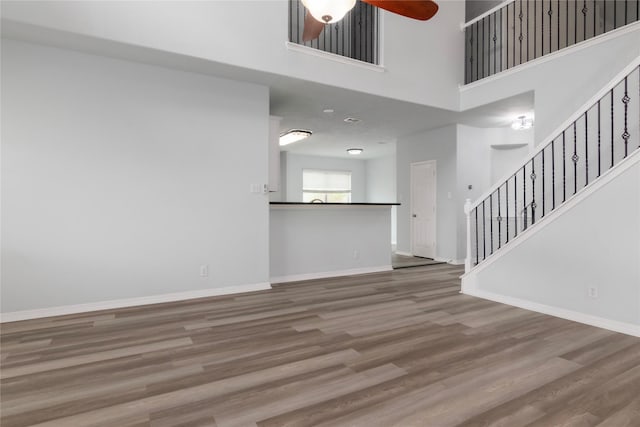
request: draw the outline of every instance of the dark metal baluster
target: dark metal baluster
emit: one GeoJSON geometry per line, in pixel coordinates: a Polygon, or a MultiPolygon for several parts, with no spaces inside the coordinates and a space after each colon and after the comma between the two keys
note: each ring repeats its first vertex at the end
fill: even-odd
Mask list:
{"type": "Polygon", "coordinates": [[[586,0],[584,0],[582,12],[583,16],[583,40],[586,40],[586,31],[587,25],[586,20],[588,9],[586,4],[586,0]]]}
{"type": "Polygon", "coordinates": [[[529,51],[530,39],[529,25],[530,17],[529,10],[530,12],[529,4],[529,0],[526,0],[527,19],[526,22],[526,41],[527,39],[526,49],[527,61],[531,60],[530,59],[529,51]]]}
{"type": "Polygon", "coordinates": [[[519,35],[518,40],[519,38],[519,64],[521,64],[526,61],[522,61],[522,43],[523,39],[522,28],[523,21],[522,4],[522,0],[520,0],[519,22],[520,29],[519,30],[519,35]]]}
{"type": "Polygon", "coordinates": [[[572,159],[574,166],[574,194],[578,193],[577,192],[577,163],[579,159],[579,157],[577,154],[577,124],[575,120],[573,123],[573,131],[574,149],[572,159]]]}
{"type": "Polygon", "coordinates": [[[541,172],[542,178],[542,211],[541,218],[544,217],[546,208],[545,193],[545,150],[544,147],[541,153],[542,169],[542,174],[541,172]]]}
{"type": "Polygon", "coordinates": [[[557,50],[560,50],[560,0],[557,0],[557,26],[556,30],[557,42],[557,50]]]}
{"type": "Polygon", "coordinates": [[[473,26],[470,26],[466,28],[466,30],[469,34],[469,46],[468,50],[469,54],[469,78],[468,82],[472,82],[476,80],[473,79],[473,63],[474,59],[473,54],[473,26]]]}
{"type": "Polygon", "coordinates": [[[489,253],[494,254],[493,235],[493,193],[491,193],[489,199],[489,203],[490,205],[489,209],[490,213],[489,212],[490,220],[490,248],[491,252],[489,253]]]}
{"type": "Polygon", "coordinates": [[[587,186],[589,182],[588,165],[588,115],[588,111],[587,110],[584,114],[585,122],[585,186],[587,186]]]}
{"type": "Polygon", "coordinates": [[[515,67],[516,65],[516,34],[516,14],[515,16],[516,9],[516,5],[515,1],[511,4],[513,4],[513,49],[512,66],[515,67]]]}
{"type": "Polygon", "coordinates": [[[364,10],[364,49],[365,53],[364,54],[365,60],[367,59],[368,51],[368,29],[369,19],[368,21],[369,15],[369,6],[370,5],[366,4],[364,10]]]}
{"type": "Polygon", "coordinates": [[[598,178],[601,174],[601,111],[600,100],[598,100],[597,105],[597,114],[598,122],[597,127],[598,149],[598,178]]]}
{"type": "Polygon", "coordinates": [[[630,135],[628,131],[628,104],[630,100],[628,93],[628,86],[627,77],[625,77],[624,82],[624,96],[622,99],[624,106],[624,131],[622,135],[622,138],[624,142],[624,157],[626,158],[628,154],[628,142],[630,135]]]}
{"type": "Polygon", "coordinates": [[[614,9],[613,16],[614,14],[613,25],[613,29],[617,29],[617,0],[614,0],[614,9]]]}
{"type": "Polygon", "coordinates": [[[535,170],[535,155],[531,160],[531,167],[532,171],[530,177],[532,181],[532,193],[531,214],[531,225],[535,224],[535,210],[537,206],[535,200],[535,181],[536,177],[535,170]]]}
{"type": "Polygon", "coordinates": [[[574,1],[574,43],[575,45],[577,42],[577,10],[578,4],[577,6],[577,1],[574,1]]]}
{"type": "Polygon", "coordinates": [[[500,11],[500,37],[501,41],[500,62],[500,71],[504,70],[503,63],[503,53],[502,55],[504,43],[503,42],[503,35],[504,31],[503,24],[503,9],[505,8],[501,8],[500,11]]]}
{"type": "Polygon", "coordinates": [[[506,8],[506,28],[502,28],[505,30],[506,35],[505,39],[506,41],[506,69],[509,69],[509,27],[508,29],[509,23],[509,5],[507,5],[506,8]]]}
{"type": "Polygon", "coordinates": [[[480,63],[479,56],[479,40],[478,31],[479,23],[477,22],[473,25],[475,25],[476,31],[476,39],[475,43],[476,47],[476,80],[480,80],[479,67],[479,61],[480,63]]]}
{"type": "Polygon", "coordinates": [[[527,222],[526,191],[526,165],[522,167],[523,173],[523,210],[524,218],[523,231],[526,230],[527,226],[527,222]]]}
{"type": "Polygon", "coordinates": [[[493,15],[494,27],[493,41],[494,45],[493,53],[494,65],[494,74],[497,73],[497,61],[496,63],[497,55],[497,49],[496,45],[497,41],[496,28],[496,13],[495,11],[493,15]]]}
{"type": "Polygon", "coordinates": [[[483,228],[483,260],[486,259],[486,227],[485,206],[485,200],[483,200],[482,204],[482,208],[483,228]]]}
{"type": "Polygon", "coordinates": [[[566,201],[566,144],[565,131],[563,131],[562,138],[562,146],[563,168],[563,202],[566,201]]]}
{"type": "Polygon", "coordinates": [[[475,227],[476,247],[476,265],[479,264],[479,250],[478,231],[478,209],[477,207],[474,209],[475,213],[475,227]]]}
{"type": "Polygon", "coordinates": [[[624,25],[627,25],[629,22],[627,18],[627,13],[629,10],[629,2],[628,0],[624,0],[624,25]]]}
{"type": "Polygon", "coordinates": [[[551,158],[552,164],[552,210],[556,209],[555,208],[555,140],[552,140],[551,144],[552,154],[552,160],[551,158]]]}
{"type": "Polygon", "coordinates": [[[506,213],[506,242],[504,243],[508,243],[509,239],[509,210],[508,193],[509,195],[508,188],[508,178],[505,184],[505,193],[506,213]]]}
{"type": "Polygon", "coordinates": [[[565,16],[565,30],[566,34],[565,43],[565,47],[569,47],[569,38],[568,40],[569,34],[569,1],[565,0],[566,13],[565,16]]]}
{"type": "Polygon", "coordinates": [[[541,7],[540,6],[541,12],[541,56],[545,55],[544,54],[544,0],[542,0],[541,7]]]}
{"type": "Polygon", "coordinates": [[[498,204],[498,215],[497,219],[498,223],[498,249],[502,248],[501,247],[501,224],[502,220],[501,213],[501,208],[500,204],[501,198],[500,192],[500,188],[499,186],[497,190],[498,204]]]}
{"type": "Polygon", "coordinates": [[[603,33],[607,32],[606,25],[606,15],[607,5],[607,1],[605,0],[603,3],[603,33]]]}
{"type": "Polygon", "coordinates": [[[538,1],[534,0],[534,20],[533,24],[534,28],[534,42],[533,46],[534,54],[534,59],[537,58],[537,47],[536,49],[537,39],[537,2],[538,1]]]}
{"type": "Polygon", "coordinates": [[[482,78],[486,77],[485,72],[485,20],[483,17],[482,22],[482,43],[481,47],[482,55],[482,78]]]}
{"type": "Polygon", "coordinates": [[[552,6],[552,0],[549,0],[549,9],[547,13],[549,17],[549,53],[553,52],[552,51],[552,17],[553,13],[552,6]]]}
{"type": "Polygon", "coordinates": [[[614,163],[614,102],[613,95],[614,97],[613,87],[610,92],[611,110],[611,166],[609,167],[613,167],[614,163]]]}
{"type": "Polygon", "coordinates": [[[596,0],[594,0],[593,3],[593,36],[594,38],[597,34],[596,25],[596,11],[597,9],[596,0]]]}
{"type": "Polygon", "coordinates": [[[518,225],[517,204],[517,171],[514,175],[514,224],[515,222],[514,231],[514,237],[517,237],[518,233],[518,225]]]}
{"type": "MultiPolygon", "coordinates": [[[[488,15],[486,19],[487,19],[488,23],[488,36],[487,47],[487,51],[488,67],[487,65],[488,72],[488,76],[490,76],[494,73],[491,72],[491,51],[492,53],[491,44],[491,15],[488,15]]],[[[495,69],[494,72],[495,74],[495,69]]]]}

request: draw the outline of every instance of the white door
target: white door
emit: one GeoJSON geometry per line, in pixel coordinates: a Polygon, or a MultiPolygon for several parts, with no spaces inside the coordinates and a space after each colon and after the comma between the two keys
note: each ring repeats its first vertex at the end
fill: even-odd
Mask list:
{"type": "Polygon", "coordinates": [[[412,255],[421,257],[435,258],[436,234],[436,161],[425,161],[427,162],[411,163],[411,213],[412,255]]]}

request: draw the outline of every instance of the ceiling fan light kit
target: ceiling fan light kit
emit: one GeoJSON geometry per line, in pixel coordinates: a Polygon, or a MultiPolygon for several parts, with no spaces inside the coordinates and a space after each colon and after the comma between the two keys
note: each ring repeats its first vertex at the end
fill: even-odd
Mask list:
{"type": "Polygon", "coordinates": [[[302,3],[309,12],[317,21],[329,24],[339,21],[355,6],[356,0],[302,0],[302,3]]]}
{"type": "Polygon", "coordinates": [[[353,155],[360,155],[364,150],[361,148],[350,148],[346,150],[348,154],[353,155]]]}
{"type": "MultiPolygon", "coordinates": [[[[301,0],[307,11],[305,15],[302,40],[305,42],[318,38],[324,28],[325,24],[329,24],[334,23],[342,19],[356,4],[356,0],[301,0]]],[[[425,21],[433,17],[438,12],[438,6],[433,0],[361,0],[363,2],[388,11],[397,14],[413,19],[425,21]]]]}

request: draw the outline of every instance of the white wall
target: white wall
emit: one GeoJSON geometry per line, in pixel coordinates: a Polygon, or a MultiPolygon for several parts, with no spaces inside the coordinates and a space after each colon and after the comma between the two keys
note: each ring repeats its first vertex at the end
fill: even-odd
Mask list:
{"type": "Polygon", "coordinates": [[[622,30],[618,30],[617,35],[604,35],[600,44],[594,40],[586,42],[587,48],[582,49],[576,46],[545,57],[546,58],[464,87],[460,94],[460,108],[464,110],[522,93],[533,90],[535,94],[535,140],[537,144],[547,137],[620,72],[623,68],[640,55],[640,23],[635,23],[622,30]]]}
{"type": "Polygon", "coordinates": [[[516,298],[522,301],[553,307],[613,321],[640,325],[640,220],[640,164],[636,152],[635,165],[613,180],[589,195],[571,209],[559,211],[559,217],[547,218],[533,229],[530,234],[492,263],[483,268],[482,263],[476,272],[471,272],[471,293],[489,292],[495,296],[516,298]],[[598,298],[589,298],[587,289],[592,286],[598,287],[598,298]]]}
{"type": "Polygon", "coordinates": [[[302,202],[302,169],[336,170],[339,171],[351,171],[352,202],[366,202],[366,165],[364,160],[337,158],[317,156],[301,155],[287,152],[285,158],[284,166],[286,169],[286,196],[284,201],[295,202],[302,202]]]}
{"type": "MultiPolygon", "coordinates": [[[[395,156],[389,156],[366,160],[366,201],[370,203],[392,203],[397,201],[396,188],[396,157],[395,156]]],[[[397,244],[397,207],[393,206],[391,210],[391,244],[397,244]]]]}
{"type": "MultiPolygon", "coordinates": [[[[86,38],[75,44],[108,50],[113,56],[123,52],[112,45],[97,47],[93,41],[87,42],[86,37],[183,55],[188,64],[198,59],[307,80],[335,86],[443,108],[456,109],[458,105],[458,85],[462,80],[464,39],[459,25],[464,21],[464,1],[439,2],[440,10],[434,18],[426,22],[418,21],[381,11],[382,30],[380,35],[385,72],[342,63],[287,49],[285,43],[288,38],[288,0],[236,1],[226,1],[100,2],[58,1],[2,1],[3,26],[25,24],[64,32],[65,43],[75,34],[86,38]]],[[[50,43],[55,43],[59,36],[48,32],[42,36],[50,43]]],[[[27,30],[33,34],[37,31],[32,27],[27,30]]]]}
{"type": "Polygon", "coordinates": [[[268,253],[268,197],[248,192],[252,183],[267,183],[268,89],[264,87],[2,39],[2,313],[23,310],[267,282],[269,276],[268,253]],[[207,278],[200,277],[199,266],[208,263],[211,272],[207,278]]]}
{"type": "Polygon", "coordinates": [[[456,125],[452,125],[398,139],[396,149],[397,163],[397,189],[398,201],[402,204],[398,208],[398,221],[397,251],[411,253],[410,219],[411,213],[410,184],[410,163],[431,160],[436,160],[437,175],[436,216],[437,229],[436,234],[436,257],[440,259],[455,260],[457,256],[457,218],[459,207],[457,202],[456,185],[456,146],[457,132],[456,125]]]}
{"type": "Polygon", "coordinates": [[[272,206],[270,220],[271,233],[270,246],[270,260],[272,281],[276,282],[323,276],[326,277],[374,270],[378,271],[391,269],[390,222],[390,206],[363,206],[295,205],[283,207],[272,206]]]}

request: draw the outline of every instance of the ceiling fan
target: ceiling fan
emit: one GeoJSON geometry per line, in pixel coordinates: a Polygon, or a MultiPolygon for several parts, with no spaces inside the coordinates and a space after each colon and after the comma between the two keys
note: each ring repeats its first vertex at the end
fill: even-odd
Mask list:
{"type": "MultiPolygon", "coordinates": [[[[303,34],[303,41],[309,41],[318,38],[326,24],[334,23],[340,20],[355,6],[356,0],[301,0],[306,9],[303,34]]],[[[360,0],[364,2],[385,10],[407,17],[425,21],[433,17],[438,10],[438,6],[433,0],[360,0]]]]}

